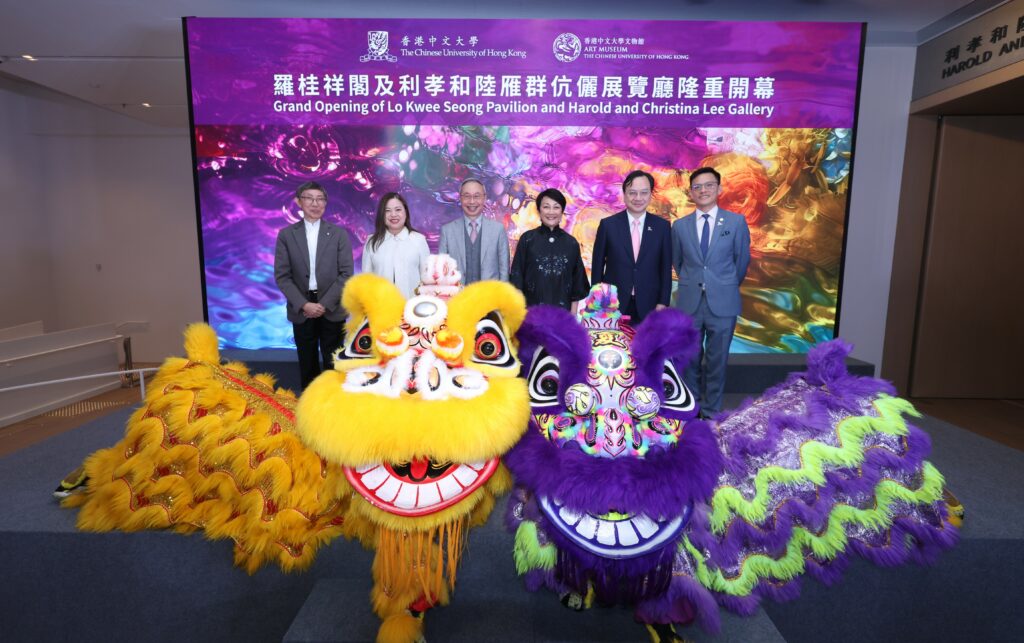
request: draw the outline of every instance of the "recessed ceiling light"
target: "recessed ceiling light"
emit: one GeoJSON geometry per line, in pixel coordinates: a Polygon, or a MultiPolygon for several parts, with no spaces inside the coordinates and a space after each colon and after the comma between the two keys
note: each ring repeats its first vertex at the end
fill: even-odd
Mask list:
{"type": "Polygon", "coordinates": [[[22,58],[29,61],[36,61],[37,59],[31,55],[27,54],[23,54],[25,55],[22,55],[22,58]]]}
{"type": "Polygon", "coordinates": [[[151,106],[151,104],[147,102],[140,103],[143,107],[150,108],[151,106]]]}

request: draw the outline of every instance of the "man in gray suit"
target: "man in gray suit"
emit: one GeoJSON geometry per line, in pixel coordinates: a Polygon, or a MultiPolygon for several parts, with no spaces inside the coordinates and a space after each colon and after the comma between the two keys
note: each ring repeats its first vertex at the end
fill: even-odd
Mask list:
{"type": "Polygon", "coordinates": [[[287,301],[287,319],[292,322],[299,363],[301,384],[303,390],[321,371],[320,360],[325,371],[332,368],[332,354],[341,343],[345,313],[341,305],[341,293],[346,281],[353,273],[353,256],[347,231],[322,219],[327,205],[327,195],[323,187],[313,181],[300,185],[296,192],[296,201],[303,213],[303,220],[282,229],[278,235],[275,249],[274,272],[277,284],[287,301]]]}
{"type": "Polygon", "coordinates": [[[441,226],[438,252],[454,258],[463,276],[463,283],[467,285],[479,280],[495,280],[508,281],[510,253],[507,234],[503,224],[482,216],[487,197],[484,185],[477,179],[469,178],[460,185],[460,205],[464,216],[441,226]]]}
{"type": "Polygon", "coordinates": [[[692,317],[700,339],[700,349],[684,373],[685,384],[699,397],[702,418],[721,411],[729,349],[741,305],[739,286],[745,277],[750,259],[750,236],[746,220],[742,215],[717,208],[721,175],[711,167],[702,167],[690,173],[690,197],[697,207],[695,212],[674,222],[671,229],[674,267],[678,276],[677,307],[692,317]]]}

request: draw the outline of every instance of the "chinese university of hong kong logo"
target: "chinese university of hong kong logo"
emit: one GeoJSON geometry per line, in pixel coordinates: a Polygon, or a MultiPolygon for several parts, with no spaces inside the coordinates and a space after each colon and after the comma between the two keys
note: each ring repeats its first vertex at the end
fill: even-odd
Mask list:
{"type": "Polygon", "coordinates": [[[375,61],[379,61],[396,62],[398,57],[388,54],[389,42],[389,35],[387,31],[369,31],[367,36],[368,40],[368,54],[359,57],[360,62],[375,61]]]}
{"type": "Polygon", "coordinates": [[[553,52],[556,58],[562,62],[570,62],[575,60],[580,55],[582,47],[580,40],[574,33],[563,33],[556,37],[553,44],[553,52]]]}

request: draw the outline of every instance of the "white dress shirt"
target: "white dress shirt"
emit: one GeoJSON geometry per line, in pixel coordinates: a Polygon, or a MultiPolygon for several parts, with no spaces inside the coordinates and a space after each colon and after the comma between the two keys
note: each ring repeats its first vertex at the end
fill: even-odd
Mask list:
{"type": "Polygon", "coordinates": [[[421,234],[404,228],[396,235],[387,232],[379,247],[373,250],[368,239],[364,247],[362,257],[362,272],[376,274],[387,279],[396,285],[406,299],[413,296],[420,281],[421,270],[429,254],[429,250],[425,237],[421,234]]]}
{"type": "MultiPolygon", "coordinates": [[[[709,225],[709,231],[713,238],[719,208],[716,204],[706,213],[698,209],[695,212],[697,239],[699,245],[702,240],[702,236],[704,220],[704,214],[708,214],[709,216],[707,220],[709,225]]],[[[711,239],[709,239],[709,244],[710,246],[711,239]]]]}
{"type": "Polygon", "coordinates": [[[646,212],[639,217],[635,217],[627,211],[627,219],[629,226],[630,234],[632,234],[633,225],[635,221],[639,221],[639,227],[641,242],[645,228],[646,218],[647,214],[646,212]]]}
{"type": "Polygon", "coordinates": [[[304,223],[309,256],[310,276],[308,290],[317,290],[316,271],[315,261],[320,222],[319,218],[314,222],[304,219],[304,223]]]}

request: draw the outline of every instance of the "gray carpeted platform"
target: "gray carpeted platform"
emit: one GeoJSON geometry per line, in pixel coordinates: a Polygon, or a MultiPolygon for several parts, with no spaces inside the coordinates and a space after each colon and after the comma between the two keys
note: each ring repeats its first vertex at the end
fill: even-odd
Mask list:
{"type": "MultiPolygon", "coordinates": [[[[378,622],[369,610],[370,554],[353,543],[337,540],[323,550],[310,570],[292,575],[267,567],[251,577],[232,565],[230,543],[162,532],[83,534],[74,529],[75,512],[61,508],[49,495],[54,484],[89,452],[116,442],[129,412],[123,410],[0,460],[0,619],[4,641],[362,641],[372,640],[378,622]]],[[[930,417],[917,423],[934,437],[933,460],[968,510],[961,543],[931,568],[881,569],[855,562],[840,585],[827,588],[811,580],[804,583],[802,597],[785,605],[770,605],[750,619],[723,616],[723,633],[713,638],[695,630],[684,633],[696,641],[927,641],[945,639],[1016,641],[1024,630],[1024,614],[1015,606],[1024,564],[1019,553],[1024,541],[1024,455],[930,417]]],[[[646,641],[644,630],[623,609],[600,609],[577,614],[562,608],[552,594],[526,592],[513,571],[510,536],[500,526],[500,506],[487,526],[472,533],[452,604],[427,615],[427,634],[430,641],[646,641]]]]}

